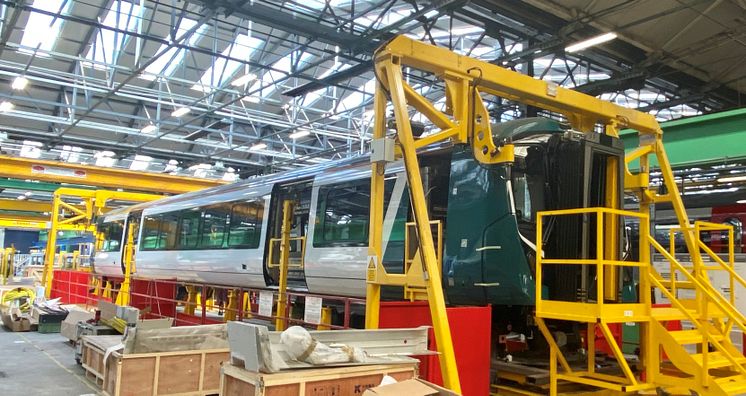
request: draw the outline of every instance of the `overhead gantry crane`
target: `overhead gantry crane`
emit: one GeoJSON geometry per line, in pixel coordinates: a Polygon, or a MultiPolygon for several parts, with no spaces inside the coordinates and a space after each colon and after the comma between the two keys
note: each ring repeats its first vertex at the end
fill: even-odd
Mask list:
{"type": "Polygon", "coordinates": [[[480,94],[488,94],[550,111],[565,117],[575,130],[588,134],[601,133],[617,138],[622,127],[636,130],[639,136],[639,147],[628,154],[623,164],[611,158],[607,166],[605,207],[581,208],[539,213],[537,222],[536,305],[536,322],[550,346],[551,395],[557,394],[557,381],[564,380],[622,392],[631,392],[673,386],[688,388],[701,394],[733,395],[746,393],[746,360],[731,342],[730,331],[737,327],[746,332],[746,318],[734,307],[735,289],[726,297],[710,283],[707,271],[725,271],[732,285],[746,286],[746,281],[733,270],[733,263],[720,259],[699,240],[699,231],[717,229],[719,225],[690,223],[664,149],[662,131],[653,115],[627,108],[484,62],[399,35],[380,47],[375,55],[375,70],[378,80],[375,96],[374,147],[386,147],[386,139],[393,139],[405,167],[419,244],[417,262],[404,274],[388,274],[382,264],[384,169],[391,158],[373,154],[372,165],[366,327],[377,328],[382,285],[414,286],[424,288],[429,303],[445,386],[458,392],[460,388],[446,312],[443,291],[419,167],[418,150],[443,141],[472,146],[475,159],[484,164],[511,163],[515,158],[511,142],[494,143],[490,125],[490,116],[480,94]],[[594,216],[597,225],[596,258],[564,258],[542,257],[541,218],[568,215],[594,216]],[[617,361],[621,375],[596,373],[592,343],[586,368],[571,367],[546,324],[546,319],[580,322],[593,335],[597,327],[605,337],[617,361]],[[548,301],[542,294],[542,270],[546,265],[595,265],[598,290],[604,293],[593,302],[548,301]],[[655,241],[648,228],[648,214],[651,204],[667,201],[673,206],[692,261],[692,267],[684,266],[655,241]],[[610,323],[636,322],[640,324],[641,370],[633,372],[608,328],[610,323]],[[406,82],[402,72],[404,67],[433,74],[445,85],[446,109],[442,112],[406,82]],[[638,218],[640,223],[640,261],[622,261],[618,256],[618,226],[624,217],[638,218]],[[617,269],[621,266],[636,266],[640,272],[639,302],[611,304],[605,299],[616,300],[617,269]],[[419,137],[413,136],[408,107],[413,107],[433,124],[438,131],[419,137]],[[650,265],[651,248],[665,256],[670,263],[672,281],[667,281],[650,265]],[[640,203],[638,212],[620,210],[617,192],[621,182],[626,192],[637,195],[640,203]],[[650,161],[657,159],[667,193],[650,186],[650,161]],[[650,296],[656,288],[672,302],[669,308],[653,308],[650,296]],[[667,331],[664,325],[668,320],[685,320],[692,322],[693,330],[667,331]],[[392,104],[396,129],[387,135],[387,103],[392,104]],[[695,291],[695,299],[680,299],[675,290],[685,285],[695,291]],[[665,372],[661,370],[660,352],[664,350],[673,367],[665,372]],[[704,266],[701,251],[711,256],[715,265],[704,266]],[[629,163],[639,160],[639,173],[630,172],[629,163]],[[697,347],[697,354],[687,352],[686,345],[697,347]],[[685,281],[676,281],[678,273],[685,281]]]}
{"type": "Polygon", "coordinates": [[[47,182],[64,183],[114,189],[121,189],[129,191],[151,192],[165,194],[178,194],[226,184],[225,181],[148,172],[139,172],[128,170],[93,166],[71,163],[4,156],[0,156],[0,177],[35,180],[47,182]]]}

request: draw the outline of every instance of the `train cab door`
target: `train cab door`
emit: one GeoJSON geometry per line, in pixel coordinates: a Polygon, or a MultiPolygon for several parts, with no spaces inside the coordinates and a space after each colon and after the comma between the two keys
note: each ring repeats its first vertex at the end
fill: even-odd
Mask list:
{"type": "MultiPolygon", "coordinates": [[[[132,224],[133,240],[135,247],[138,245],[139,232],[140,224],[142,216],[142,210],[129,212],[124,225],[120,263],[123,275],[125,272],[125,266],[124,268],[126,250],[126,246],[129,236],[130,224],[132,224]]],[[[133,260],[137,249],[133,248],[133,260]]]]}
{"type": "Polygon", "coordinates": [[[284,214],[284,202],[291,199],[294,203],[290,218],[290,249],[287,284],[289,288],[302,289],[307,289],[305,278],[304,265],[306,239],[309,229],[309,217],[313,179],[312,177],[276,184],[272,190],[264,258],[264,274],[268,286],[275,286],[279,285],[280,244],[284,214]]]}

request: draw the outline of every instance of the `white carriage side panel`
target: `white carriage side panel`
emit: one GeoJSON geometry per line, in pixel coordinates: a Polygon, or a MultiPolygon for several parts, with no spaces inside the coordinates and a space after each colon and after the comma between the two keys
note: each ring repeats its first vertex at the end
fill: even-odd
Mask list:
{"type": "Polygon", "coordinates": [[[246,287],[265,288],[266,284],[263,271],[263,259],[267,228],[271,186],[263,186],[251,190],[235,192],[228,194],[208,196],[202,199],[161,207],[153,207],[143,212],[142,216],[208,205],[214,203],[244,200],[260,199],[265,202],[258,248],[252,249],[217,249],[203,250],[199,249],[181,250],[137,250],[136,257],[137,276],[149,278],[175,279],[183,281],[246,287]]]}
{"type": "MultiPolygon", "coordinates": [[[[314,239],[315,225],[318,224],[317,212],[320,188],[324,186],[347,182],[370,177],[370,171],[367,166],[353,169],[348,172],[319,176],[314,184],[312,192],[309,227],[305,260],[305,278],[309,292],[324,294],[362,297],[366,296],[366,283],[365,279],[368,253],[368,246],[315,247],[313,243],[314,239]]],[[[383,244],[384,253],[407,180],[401,172],[401,167],[391,167],[390,173],[396,172],[397,179],[388,206],[385,210],[383,244]]]]}

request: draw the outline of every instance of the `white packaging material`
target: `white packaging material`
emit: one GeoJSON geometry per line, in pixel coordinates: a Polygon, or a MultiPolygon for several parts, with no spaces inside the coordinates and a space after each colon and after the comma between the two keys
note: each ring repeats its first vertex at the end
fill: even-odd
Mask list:
{"type": "Polygon", "coordinates": [[[366,354],[362,349],[345,345],[332,347],[316,341],[307,330],[299,326],[293,326],[282,332],[281,337],[281,341],[290,357],[296,360],[316,365],[356,362],[361,363],[366,361],[366,354]]]}

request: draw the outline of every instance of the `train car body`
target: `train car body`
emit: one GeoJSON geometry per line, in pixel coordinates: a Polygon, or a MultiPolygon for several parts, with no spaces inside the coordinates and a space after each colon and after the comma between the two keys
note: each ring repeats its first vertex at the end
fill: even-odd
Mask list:
{"type": "MultiPolygon", "coordinates": [[[[296,202],[290,235],[305,238],[305,248],[299,246],[291,251],[291,259],[301,260],[304,268],[289,271],[290,288],[328,295],[365,297],[365,276],[368,252],[370,185],[370,165],[367,156],[250,179],[233,184],[162,199],[107,213],[100,219],[99,228],[105,235],[104,249],[95,255],[95,272],[109,276],[121,276],[122,247],[131,224],[135,232],[136,276],[252,288],[272,288],[278,284],[278,271],[269,264],[270,256],[276,257],[276,246],[269,241],[280,236],[282,202],[289,198],[296,202]]],[[[534,302],[535,213],[540,210],[602,205],[606,187],[605,176],[610,157],[621,164],[623,149],[620,140],[599,134],[588,135],[575,132],[555,121],[536,117],[500,124],[493,131],[496,141],[513,143],[517,148],[515,164],[487,166],[476,161],[468,145],[445,146],[422,153],[420,163],[431,219],[443,222],[443,282],[449,304],[457,305],[531,306],[534,302]]],[[[405,224],[411,219],[409,196],[402,164],[396,163],[387,166],[384,198],[384,264],[389,272],[403,271],[405,224]]],[[[544,237],[548,251],[558,254],[591,250],[586,241],[594,229],[578,219],[557,222],[547,227],[544,237]]],[[[589,274],[560,269],[546,277],[545,292],[572,299],[589,274]]]]}

